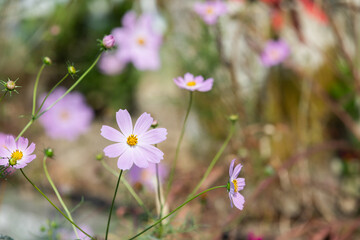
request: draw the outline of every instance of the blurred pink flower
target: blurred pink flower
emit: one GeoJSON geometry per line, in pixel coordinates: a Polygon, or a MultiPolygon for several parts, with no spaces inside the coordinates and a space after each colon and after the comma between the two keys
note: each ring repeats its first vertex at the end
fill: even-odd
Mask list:
{"type": "Polygon", "coordinates": [[[124,63],[132,62],[135,67],[139,70],[156,70],[160,68],[160,60],[159,51],[162,41],[162,36],[153,29],[154,20],[152,16],[148,14],[143,14],[137,19],[135,12],[129,11],[131,12],[126,13],[122,20],[122,27],[113,29],[112,33],[115,39],[117,49],[115,54],[118,60],[124,63]]]}
{"type": "MultiPolygon", "coordinates": [[[[154,192],[157,186],[156,167],[157,166],[153,163],[149,163],[149,167],[144,169],[145,168],[140,168],[136,166],[133,167],[129,170],[128,175],[130,183],[134,185],[134,184],[139,183],[143,184],[146,188],[154,192]]],[[[159,172],[159,179],[161,183],[163,183],[168,174],[168,169],[162,164],[158,164],[159,172]]]]}
{"type": "Polygon", "coordinates": [[[153,122],[153,118],[146,112],[141,115],[136,122],[133,128],[131,117],[127,110],[120,109],[116,114],[116,118],[120,131],[108,126],[102,126],[101,131],[101,135],[105,138],[111,141],[117,142],[117,143],[107,146],[104,150],[105,155],[110,158],[119,157],[117,164],[118,168],[124,170],[130,169],[134,164],[141,168],[147,168],[150,163],[159,163],[163,158],[163,152],[151,145],[162,142],[166,139],[167,131],[165,128],[159,128],[148,130],[153,122]]]}
{"type": "Polygon", "coordinates": [[[254,233],[250,232],[248,235],[248,236],[247,240],[262,240],[264,239],[260,236],[256,236],[254,233]]]}
{"type": "Polygon", "coordinates": [[[229,168],[229,175],[230,177],[228,185],[228,189],[231,206],[232,207],[233,207],[233,203],[238,210],[242,210],[245,202],[245,201],[244,197],[238,192],[241,190],[245,187],[245,179],[243,178],[237,178],[239,174],[242,167],[242,166],[243,165],[239,164],[234,168],[234,164],[236,160],[237,159],[233,159],[229,168]]]}
{"type": "Polygon", "coordinates": [[[115,52],[104,52],[101,57],[100,62],[99,60],[98,66],[100,70],[103,74],[110,75],[116,75],[121,73],[124,68],[126,63],[122,61],[117,58],[115,52]]]}
{"type": "MultiPolygon", "coordinates": [[[[77,92],[70,92],[47,112],[38,119],[43,126],[48,136],[55,139],[63,139],[74,140],[81,134],[86,132],[89,128],[91,124],[92,120],[94,116],[93,110],[87,105],[84,97],[81,93],[77,92]]],[[[50,94],[44,104],[43,109],[45,109],[53,103],[65,93],[66,89],[60,87],[50,94]]],[[[38,100],[40,105],[46,95],[45,94],[38,100]]]]}
{"type": "Polygon", "coordinates": [[[264,66],[268,67],[276,65],[282,62],[289,56],[290,52],[289,45],[288,47],[287,43],[281,40],[275,41],[272,40],[267,42],[265,47],[261,55],[261,60],[264,66]]]}
{"type": "MultiPolygon", "coordinates": [[[[77,229],[77,231],[79,238],[77,238],[76,234],[72,231],[70,231],[66,229],[62,229],[60,230],[61,240],[77,239],[76,240],[80,239],[81,240],[88,240],[92,239],[90,238],[84,234],[84,233],[77,229]]],[[[87,233],[92,236],[93,234],[93,230],[88,225],[84,225],[82,223],[79,227],[85,231],[87,233]]]]}
{"type": "Polygon", "coordinates": [[[185,77],[180,77],[173,79],[176,85],[181,88],[186,89],[190,91],[199,91],[204,92],[209,91],[212,89],[213,83],[213,78],[206,79],[204,82],[204,78],[202,76],[198,76],[194,77],[195,76],[189,73],[187,73],[183,76],[185,77]]]}
{"type": "Polygon", "coordinates": [[[0,165],[7,167],[8,166],[12,168],[17,169],[24,168],[25,166],[36,158],[36,155],[31,153],[33,153],[35,149],[35,144],[31,142],[30,146],[27,138],[20,137],[18,141],[16,143],[14,137],[10,135],[7,135],[5,141],[5,142],[1,144],[5,144],[0,147],[0,165]]]}
{"type": "Polygon", "coordinates": [[[208,1],[201,3],[199,2],[195,3],[194,7],[194,11],[199,15],[202,17],[206,24],[211,25],[215,24],[217,21],[218,17],[223,15],[227,13],[227,8],[225,4],[220,0],[216,0],[214,1],[208,1]]]}

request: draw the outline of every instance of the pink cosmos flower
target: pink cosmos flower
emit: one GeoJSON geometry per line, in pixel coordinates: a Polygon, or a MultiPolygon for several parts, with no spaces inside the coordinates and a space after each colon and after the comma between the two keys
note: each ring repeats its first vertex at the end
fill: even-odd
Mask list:
{"type": "MultiPolygon", "coordinates": [[[[146,188],[154,192],[157,186],[156,171],[156,165],[152,163],[149,163],[149,167],[147,168],[140,168],[135,166],[130,169],[128,173],[130,183],[134,185],[134,184],[139,183],[143,184],[146,188]]],[[[164,181],[168,174],[168,170],[163,164],[159,164],[158,166],[159,172],[159,177],[160,183],[164,181]]]]}
{"type": "Polygon", "coordinates": [[[194,10],[198,15],[202,17],[206,24],[211,25],[215,24],[217,21],[218,17],[223,15],[227,13],[227,9],[225,4],[221,1],[219,0],[215,0],[217,1],[208,1],[201,3],[199,2],[194,4],[194,10]]]}
{"type": "Polygon", "coordinates": [[[244,205],[245,201],[244,197],[238,192],[243,189],[245,185],[245,179],[243,178],[237,178],[239,174],[242,167],[242,166],[243,165],[239,164],[234,168],[234,164],[236,159],[233,159],[230,166],[229,170],[229,174],[230,178],[228,184],[228,189],[231,206],[232,207],[233,207],[233,203],[238,210],[242,210],[244,205]]]}
{"type": "Polygon", "coordinates": [[[204,78],[202,76],[198,76],[194,77],[195,76],[189,73],[187,73],[184,75],[184,79],[183,77],[180,77],[173,79],[176,85],[181,88],[186,89],[190,91],[195,91],[206,92],[211,90],[213,85],[213,78],[206,79],[204,82],[204,78]]]}
{"type": "MultiPolygon", "coordinates": [[[[70,231],[67,229],[62,229],[59,231],[60,235],[60,239],[63,240],[75,239],[78,240],[78,239],[82,240],[89,240],[91,239],[82,232],[80,230],[76,229],[78,234],[79,238],[77,238],[76,234],[72,231],[70,231]]],[[[80,227],[82,229],[87,233],[92,236],[93,235],[93,231],[92,228],[87,225],[81,224],[80,227]]]]}
{"type": "Polygon", "coordinates": [[[270,40],[272,41],[268,41],[265,47],[261,56],[261,60],[264,66],[268,67],[276,65],[282,62],[289,56],[290,52],[289,45],[288,47],[287,43],[281,40],[276,41],[270,40]]]}
{"type": "Polygon", "coordinates": [[[247,240],[262,240],[264,239],[260,236],[257,236],[253,233],[251,231],[248,235],[247,240]]]}
{"type": "Polygon", "coordinates": [[[36,158],[36,155],[31,153],[33,153],[35,149],[35,144],[33,143],[32,142],[29,146],[29,142],[27,138],[25,138],[21,137],[16,143],[14,137],[10,135],[6,136],[6,137],[4,146],[0,146],[0,165],[7,167],[8,166],[12,168],[17,169],[24,168],[25,166],[36,158]]]}
{"type": "Polygon", "coordinates": [[[166,139],[167,131],[165,128],[159,128],[148,130],[153,122],[153,118],[146,112],[141,115],[136,122],[133,128],[131,117],[127,110],[120,109],[116,114],[116,118],[120,131],[108,126],[102,126],[101,131],[101,135],[105,138],[111,141],[117,142],[117,143],[107,146],[104,150],[105,155],[111,158],[119,157],[118,160],[117,165],[119,169],[124,170],[130,169],[134,164],[141,168],[147,168],[150,163],[159,163],[163,158],[163,152],[151,145],[162,142],[166,139]]]}
{"type": "MultiPolygon", "coordinates": [[[[47,112],[39,118],[40,123],[42,124],[46,132],[51,138],[58,139],[58,138],[63,139],[74,140],[81,134],[86,132],[89,128],[91,123],[94,116],[93,110],[86,104],[85,97],[81,93],[77,92],[71,92],[61,100],[53,107],[47,112]]],[[[59,98],[66,92],[66,88],[59,88],[52,92],[47,99],[42,109],[45,109],[49,106],[59,98]]],[[[39,100],[39,105],[45,97],[45,94],[39,100]]]]}
{"type": "Polygon", "coordinates": [[[122,61],[117,58],[115,53],[113,52],[104,52],[101,57],[100,62],[99,60],[98,66],[100,70],[103,74],[110,75],[116,75],[121,73],[124,68],[126,64],[126,63],[122,61]]]}
{"type": "Polygon", "coordinates": [[[137,69],[142,70],[157,70],[160,66],[160,60],[159,51],[162,41],[162,36],[153,30],[154,20],[150,14],[143,14],[137,20],[135,12],[129,11],[131,12],[126,13],[122,21],[122,27],[113,29],[112,33],[115,39],[118,49],[117,47],[116,55],[119,61],[125,63],[132,62],[137,69]]]}

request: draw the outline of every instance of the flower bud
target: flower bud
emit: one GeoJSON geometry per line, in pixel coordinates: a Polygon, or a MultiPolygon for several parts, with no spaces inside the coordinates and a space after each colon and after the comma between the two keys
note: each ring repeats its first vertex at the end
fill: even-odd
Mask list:
{"type": "Polygon", "coordinates": [[[103,160],[104,156],[102,153],[96,155],[96,160],[100,161],[103,160]]]}
{"type": "Polygon", "coordinates": [[[230,115],[228,119],[232,122],[235,123],[237,120],[238,122],[238,115],[234,114],[233,114],[231,115],[230,115]]]}
{"type": "Polygon", "coordinates": [[[154,120],[151,125],[152,128],[156,128],[158,125],[158,121],[156,120],[154,120]]]}
{"type": "Polygon", "coordinates": [[[54,152],[52,148],[48,148],[44,149],[44,154],[48,157],[52,158],[54,156],[54,152]]]}
{"type": "Polygon", "coordinates": [[[47,65],[51,65],[52,63],[51,59],[48,57],[44,57],[43,59],[43,63],[47,65]]]}
{"type": "Polygon", "coordinates": [[[9,165],[13,166],[17,164],[17,159],[13,158],[12,157],[9,161],[9,165]]]}
{"type": "Polygon", "coordinates": [[[104,37],[102,41],[102,46],[103,44],[104,48],[109,49],[113,47],[114,47],[115,43],[115,39],[114,39],[113,35],[108,35],[104,37]]]}
{"type": "Polygon", "coordinates": [[[68,70],[69,74],[73,75],[76,74],[76,70],[74,66],[73,65],[69,65],[68,68],[68,70]]]}
{"type": "Polygon", "coordinates": [[[16,83],[14,81],[8,80],[6,84],[6,89],[10,91],[13,91],[16,87],[16,83]]]}

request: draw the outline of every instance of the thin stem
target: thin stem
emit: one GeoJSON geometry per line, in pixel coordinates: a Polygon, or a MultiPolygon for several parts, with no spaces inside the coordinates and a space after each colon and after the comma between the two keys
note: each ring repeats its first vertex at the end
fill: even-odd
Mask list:
{"type": "Polygon", "coordinates": [[[134,239],[141,235],[153,227],[160,223],[167,218],[177,211],[185,205],[194,199],[207,192],[215,189],[222,188],[226,188],[226,185],[220,185],[222,186],[218,186],[210,188],[198,194],[190,199],[187,200],[182,204],[172,211],[167,215],[157,221],[153,224],[148,227],[141,232],[130,238],[128,239],[130,240],[134,239]]]}
{"type": "MultiPolygon", "coordinates": [[[[135,199],[137,202],[144,210],[147,214],[148,216],[152,216],[151,215],[149,211],[146,207],[143,202],[131,186],[125,178],[121,178],[121,181],[125,186],[130,193],[135,199]]],[[[101,161],[101,162],[105,169],[109,171],[111,173],[116,177],[120,174],[118,172],[114,170],[102,160],[101,161]]]]}
{"type": "Polygon", "coordinates": [[[46,112],[50,109],[62,99],[78,85],[91,70],[92,70],[99,60],[102,54],[101,52],[93,63],[83,74],[64,94],[48,107],[46,109],[36,116],[36,119],[43,115],[46,112]]]}
{"type": "Polygon", "coordinates": [[[32,118],[18,135],[15,140],[16,141],[22,136],[27,129],[31,126],[34,121],[34,119],[32,118]]]}
{"type": "MultiPolygon", "coordinates": [[[[156,170],[156,174],[157,190],[157,195],[159,203],[160,208],[159,211],[159,217],[157,218],[161,219],[162,217],[163,205],[161,197],[161,186],[159,172],[159,165],[157,162],[155,166],[156,170]]],[[[162,223],[160,223],[159,236],[157,237],[162,238],[162,232],[163,230],[162,223]]]]}
{"type": "MultiPolygon", "coordinates": [[[[73,219],[70,212],[67,207],[58,191],[49,174],[47,168],[46,164],[47,156],[44,156],[43,162],[43,166],[45,174],[56,195],[58,199],[66,213],[70,220],[73,222],[73,219]]],[[[72,225],[72,227],[77,239],[79,239],[78,233],[74,225],[72,225]]]]}
{"type": "Polygon", "coordinates": [[[111,218],[112,213],[114,205],[115,200],[117,193],[119,185],[123,171],[124,170],[121,170],[119,175],[113,198],[112,203],[109,214],[107,225],[105,239],[106,240],[108,239],[108,234],[111,218]]]}
{"type": "Polygon", "coordinates": [[[41,104],[39,108],[36,113],[36,115],[39,113],[43,106],[45,102],[51,93],[69,76],[69,74],[68,72],[50,91],[49,91],[44,99],[41,104]]]}
{"type": "Polygon", "coordinates": [[[229,133],[225,141],[215,156],[212,160],[210,164],[205,173],[200,181],[189,196],[188,198],[189,198],[195,194],[199,189],[203,183],[210,173],[216,163],[225,149],[227,145],[232,137],[234,133],[235,126],[235,122],[231,122],[231,126],[229,132],[229,133]]]}
{"type": "Polygon", "coordinates": [[[169,177],[167,188],[166,195],[165,199],[167,199],[167,195],[169,194],[172,184],[175,170],[178,157],[181,144],[184,135],[186,123],[189,115],[192,103],[193,93],[194,92],[190,91],[190,97],[188,106],[187,110],[183,124],[180,136],[177,143],[176,151],[174,160],[172,164],[171,171],[169,177]]]}
{"type": "Polygon", "coordinates": [[[36,78],[34,87],[33,92],[33,99],[32,116],[34,116],[35,115],[36,101],[37,90],[40,77],[41,74],[46,65],[44,64],[43,63],[38,73],[36,78]]]}
{"type": "Polygon", "coordinates": [[[2,100],[6,95],[8,91],[6,89],[4,93],[0,98],[0,103],[2,100]]]}
{"type": "Polygon", "coordinates": [[[20,170],[23,175],[32,186],[48,201],[59,213],[63,215],[65,219],[66,219],[77,228],[87,236],[93,240],[97,240],[88,234],[72,221],[52,202],[35,184],[26,176],[22,169],[20,169],[20,170]]]}

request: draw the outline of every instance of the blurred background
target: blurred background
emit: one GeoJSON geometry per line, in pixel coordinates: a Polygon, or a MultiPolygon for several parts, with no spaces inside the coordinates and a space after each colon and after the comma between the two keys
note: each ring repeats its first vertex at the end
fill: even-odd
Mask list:
{"type": "MultiPolygon", "coordinates": [[[[74,220],[102,239],[117,177],[113,177],[96,158],[110,142],[100,136],[101,125],[116,127],[115,112],[121,109],[128,109],[134,120],[144,112],[150,113],[168,132],[168,139],[157,146],[166,154],[162,163],[164,170],[163,184],[175,155],[175,149],[188,103],[188,92],[175,86],[173,78],[189,73],[214,79],[214,87],[209,93],[194,92],[194,99],[178,161],[174,184],[169,195],[167,207],[173,209],[184,201],[206,169],[228,134],[230,125],[228,116],[236,113],[239,117],[234,136],[202,188],[225,184],[228,180],[228,168],[231,160],[236,157],[244,166],[239,176],[246,178],[246,186],[242,193],[246,200],[243,212],[231,207],[226,190],[214,190],[185,206],[172,220],[172,224],[166,228],[163,239],[359,239],[360,211],[359,141],[360,137],[360,76],[359,72],[360,52],[360,2],[355,0],[223,0],[226,10],[211,23],[194,9],[196,1],[167,0],[0,0],[0,80],[16,80],[18,94],[6,95],[0,103],[0,132],[17,136],[31,117],[33,86],[44,56],[50,57],[53,64],[45,68],[40,78],[39,95],[46,93],[67,73],[67,66],[72,65],[79,71],[72,77],[68,77],[61,85],[67,89],[88,69],[100,52],[96,41],[117,28],[126,27],[124,16],[131,10],[139,19],[146,14],[151,16],[151,31],[162,39],[157,51],[160,65],[151,69],[140,68],[131,61],[121,62],[111,59],[121,48],[116,49],[101,59],[99,63],[74,90],[82,96],[83,105],[90,111],[88,127],[72,139],[51,135],[39,120],[23,135],[36,144],[36,159],[23,170],[59,206],[51,187],[45,177],[42,166],[43,150],[51,146],[55,156],[47,161],[49,172],[70,209],[79,206],[73,213],[74,220]],[[271,41],[284,43],[289,52],[281,57],[281,51],[269,49],[270,58],[279,61],[269,64],[263,61],[271,41]]],[[[16,239],[71,239],[71,227],[22,176],[19,171],[0,179],[0,233],[16,239]]],[[[116,214],[113,218],[110,239],[127,239],[153,222],[133,199],[124,186],[120,185],[116,203],[116,214]]],[[[124,175],[134,187],[150,211],[156,214],[156,196],[152,187],[154,172],[142,173],[140,178],[132,179],[131,172],[124,175]]],[[[117,171],[116,158],[103,160],[117,171]]],[[[159,239],[149,232],[142,239],[159,239]]]]}

